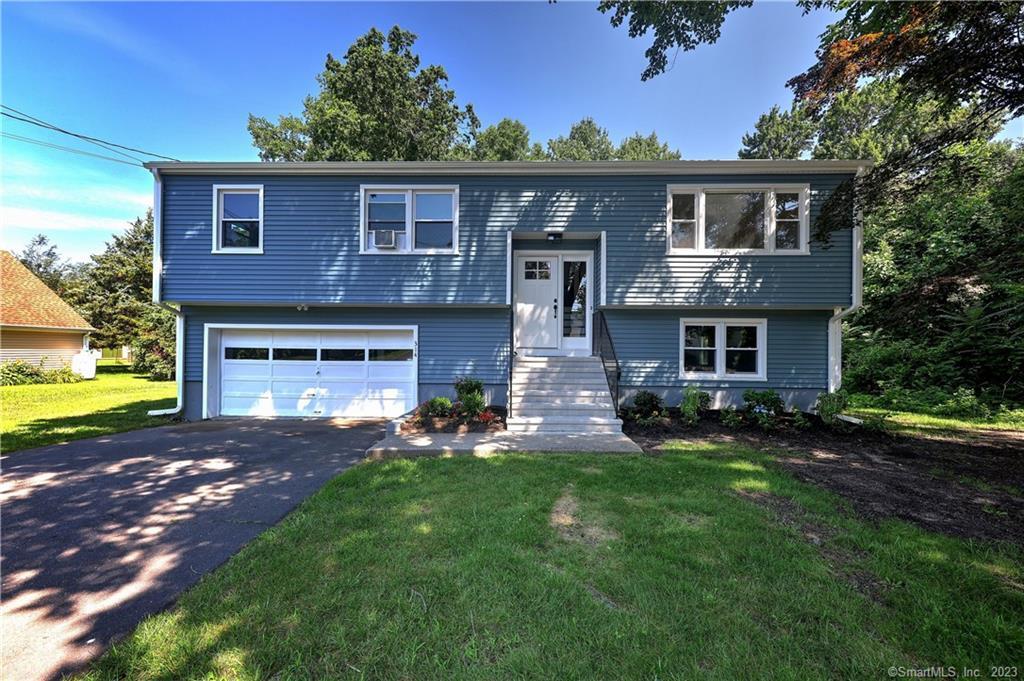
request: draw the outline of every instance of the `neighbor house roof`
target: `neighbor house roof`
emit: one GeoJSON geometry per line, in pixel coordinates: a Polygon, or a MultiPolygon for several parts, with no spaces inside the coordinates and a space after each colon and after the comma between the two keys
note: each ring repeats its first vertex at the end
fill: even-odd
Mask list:
{"type": "Polygon", "coordinates": [[[147,162],[144,167],[162,174],[186,173],[191,174],[328,174],[351,175],[369,174],[386,175],[444,175],[448,174],[481,175],[680,175],[710,173],[741,174],[845,173],[850,174],[869,169],[873,164],[871,160],[737,160],[627,161],[573,162],[560,161],[500,162],[460,161],[275,162],[147,162]]]}
{"type": "Polygon", "coordinates": [[[0,325],[48,329],[62,329],[86,331],[94,330],[85,319],[48,287],[15,257],[8,251],[0,250],[0,325]]]}

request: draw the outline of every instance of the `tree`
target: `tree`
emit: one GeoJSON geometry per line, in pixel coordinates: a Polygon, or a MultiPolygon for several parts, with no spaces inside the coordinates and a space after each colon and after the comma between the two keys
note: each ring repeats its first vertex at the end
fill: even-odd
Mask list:
{"type": "Polygon", "coordinates": [[[78,299],[78,305],[84,315],[97,330],[93,335],[93,344],[99,347],[116,347],[131,345],[135,347],[135,362],[137,370],[150,371],[157,377],[173,376],[174,354],[174,315],[152,304],[152,262],[153,214],[149,210],[144,218],[137,218],[123,234],[115,235],[100,254],[92,256],[78,299]]]}
{"type": "Polygon", "coordinates": [[[544,156],[543,148],[537,143],[531,144],[529,131],[524,123],[518,120],[508,118],[504,118],[496,124],[489,126],[476,134],[475,141],[471,151],[471,156],[474,160],[487,161],[510,161],[543,160],[544,156]]]}
{"type": "Polygon", "coordinates": [[[667,143],[662,143],[654,131],[647,137],[638,132],[623,140],[615,153],[616,160],[631,161],[654,160],[679,160],[681,156],[678,150],[672,150],[667,143]]]}
{"type": "Polygon", "coordinates": [[[62,297],[66,295],[76,274],[76,268],[60,255],[56,246],[44,234],[36,234],[17,256],[21,262],[52,290],[62,297]]]}
{"type": "Polygon", "coordinates": [[[754,132],[744,134],[742,138],[742,148],[737,155],[744,159],[796,159],[809,150],[813,143],[817,126],[800,106],[794,105],[787,111],[782,111],[777,105],[772,107],[768,113],[762,114],[755,124],[754,132]]]}
{"type": "Polygon", "coordinates": [[[345,160],[441,160],[451,157],[457,148],[468,146],[479,124],[471,105],[459,107],[453,90],[447,87],[447,73],[442,66],[432,65],[421,68],[419,56],[412,51],[417,36],[395,25],[386,35],[374,28],[351,44],[342,62],[328,54],[323,72],[318,75],[319,93],[305,98],[303,117],[281,116],[277,124],[250,114],[248,128],[262,160],[340,161],[345,160]]]}
{"type": "Polygon", "coordinates": [[[614,159],[615,149],[606,129],[597,125],[593,118],[587,117],[572,125],[569,134],[551,139],[548,143],[548,155],[551,160],[560,161],[597,161],[614,159]]]}

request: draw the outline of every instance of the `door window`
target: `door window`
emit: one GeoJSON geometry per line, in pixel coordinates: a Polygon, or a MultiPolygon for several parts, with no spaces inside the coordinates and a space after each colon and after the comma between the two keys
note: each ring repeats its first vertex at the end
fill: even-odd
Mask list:
{"type": "Polygon", "coordinates": [[[564,308],[562,321],[563,327],[562,337],[586,337],[587,312],[586,308],[588,283],[585,261],[564,261],[563,266],[563,300],[564,308]]]}

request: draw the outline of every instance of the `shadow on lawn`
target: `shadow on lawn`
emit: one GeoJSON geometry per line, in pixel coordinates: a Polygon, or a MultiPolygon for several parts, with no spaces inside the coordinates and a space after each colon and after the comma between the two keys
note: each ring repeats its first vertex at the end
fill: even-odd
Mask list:
{"type": "MultiPolygon", "coordinates": [[[[595,600],[595,579],[610,584],[622,626],[630,626],[630,594],[647,594],[647,602],[665,603],[663,626],[671,627],[682,591],[673,591],[671,583],[688,583],[712,593],[717,579],[762,582],[758,593],[773,604],[772,594],[811,593],[835,611],[818,613],[822,617],[840,616],[851,627],[868,611],[881,622],[889,617],[888,608],[913,609],[897,575],[885,575],[898,591],[851,603],[850,594],[836,589],[835,554],[826,554],[833,539],[869,531],[872,544],[901,547],[900,569],[925,570],[942,591],[923,607],[961,605],[982,587],[992,593],[1000,567],[950,540],[900,525],[872,529],[836,511],[838,500],[769,468],[764,454],[707,446],[696,451],[670,451],[663,458],[561,455],[399,460],[371,464],[346,476],[344,486],[332,486],[311,506],[242,559],[244,563],[193,600],[120,649],[98,668],[102,679],[151,672],[148,660],[159,660],[159,677],[304,675],[329,678],[357,668],[369,676],[412,676],[427,674],[423,660],[448,660],[452,667],[431,672],[456,674],[497,662],[512,649],[499,636],[486,642],[494,656],[466,653],[477,641],[477,629],[487,632],[488,600],[480,599],[467,611],[430,590],[450,588],[472,602],[478,593],[501,593],[509,571],[528,584],[515,598],[537,597],[527,603],[495,602],[494,613],[519,612],[515,621],[502,625],[526,641],[566,619],[583,618],[591,607],[602,613],[609,605],[595,600]],[[547,516],[566,485],[572,485],[584,513],[599,513],[621,535],[612,553],[590,564],[581,546],[561,547],[547,516]],[[750,499],[751,493],[791,499],[809,519],[834,528],[821,547],[750,499]],[[341,553],[360,557],[344,574],[378,575],[364,589],[347,581],[322,594],[331,607],[324,610],[317,594],[338,579],[333,557],[341,553]],[[376,632],[338,638],[329,632],[351,631],[367,612],[388,612],[391,639],[376,632]],[[359,650],[405,645],[417,648],[417,662],[360,657],[359,650]],[[273,586],[286,577],[269,564],[281,550],[289,550],[289,568],[300,583],[286,595],[273,586]],[[453,569],[450,546],[459,546],[461,565],[502,565],[500,570],[453,569]],[[419,622],[429,603],[446,602],[444,611],[431,611],[431,623],[419,622]],[[663,569],[679,576],[657,594],[663,569]],[[286,630],[288,643],[265,633],[286,630]],[[771,553],[771,564],[758,562],[760,552],[771,553]]],[[[972,628],[1011,614],[1012,605],[974,598],[977,610],[935,636],[934,650],[914,650],[927,658],[964,631],[982,639],[972,628]]],[[[600,660],[617,660],[616,641],[594,630],[591,676],[613,673],[600,660]]],[[[751,628],[731,635],[772,639],[772,618],[757,619],[752,611],[751,628]]],[[[848,555],[864,571],[875,557],[860,551],[848,555]]],[[[544,647],[563,648],[572,642],[545,637],[544,647]]],[[[685,668],[685,653],[676,660],[660,660],[685,668]]],[[[817,650],[828,641],[813,639],[808,650],[817,650]]],[[[710,608],[708,628],[714,628],[715,608],[710,608]]],[[[913,628],[913,614],[902,617],[913,628]]]]}
{"type": "MultiPolygon", "coordinates": [[[[380,423],[279,421],[247,420],[206,422],[140,430],[40,449],[3,459],[3,605],[4,666],[12,678],[58,678],[77,669],[146,616],[167,606],[178,594],[280,518],[296,504],[342,470],[361,459],[366,447],[380,437],[380,423]]],[[[152,402],[129,405],[129,409],[152,408],[152,402]]],[[[115,422],[120,408],[107,416],[115,422]]]]}
{"type": "Polygon", "coordinates": [[[85,438],[100,436],[133,429],[162,425],[168,422],[167,417],[151,417],[146,413],[150,410],[174,407],[176,397],[149,400],[141,400],[77,416],[63,416],[37,419],[23,423],[3,435],[0,445],[0,453],[7,455],[21,450],[85,438]]]}

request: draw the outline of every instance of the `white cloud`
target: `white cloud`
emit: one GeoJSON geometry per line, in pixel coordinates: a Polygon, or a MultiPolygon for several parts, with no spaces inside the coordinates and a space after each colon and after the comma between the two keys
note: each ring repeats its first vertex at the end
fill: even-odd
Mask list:
{"type": "Polygon", "coordinates": [[[2,212],[2,223],[4,232],[11,230],[24,230],[38,232],[67,231],[101,231],[109,233],[123,230],[128,225],[128,220],[119,218],[101,217],[72,212],[20,207],[4,206],[2,212]]]}
{"type": "Polygon", "coordinates": [[[21,182],[4,182],[0,187],[0,201],[5,207],[15,203],[23,203],[29,200],[55,202],[74,205],[106,208],[123,207],[128,212],[143,214],[152,204],[152,194],[112,189],[101,186],[82,186],[70,188],[49,187],[21,182]]]}

